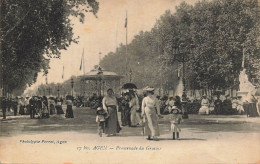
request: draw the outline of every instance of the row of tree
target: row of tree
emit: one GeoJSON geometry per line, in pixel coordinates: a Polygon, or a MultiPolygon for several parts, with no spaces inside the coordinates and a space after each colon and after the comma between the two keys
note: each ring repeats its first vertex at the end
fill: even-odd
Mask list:
{"type": "Polygon", "coordinates": [[[199,1],[193,6],[184,2],[177,6],[175,14],[167,11],[159,19],[151,30],[146,32],[141,31],[132,41],[128,46],[128,54],[126,57],[126,46],[121,44],[115,52],[108,53],[101,61],[101,66],[106,69],[116,72],[121,75],[127,75],[124,81],[129,81],[130,73],[132,81],[137,84],[139,88],[149,85],[156,87],[162,87],[166,89],[174,89],[183,73],[188,89],[224,89],[233,88],[238,89],[238,78],[242,68],[243,50],[245,57],[245,67],[249,76],[249,80],[260,79],[260,20],[259,5],[257,0],[213,0],[211,1],[199,1]]]}
{"type": "Polygon", "coordinates": [[[94,0],[42,0],[38,1],[32,0],[0,0],[0,6],[1,10],[0,17],[1,17],[0,24],[0,52],[1,58],[0,62],[1,66],[1,79],[0,88],[4,88],[4,92],[15,93],[13,94],[20,95],[26,87],[34,83],[36,80],[38,73],[43,70],[46,75],[48,72],[50,58],[60,58],[60,51],[66,49],[73,43],[77,43],[77,36],[74,36],[73,31],[73,26],[72,17],[78,17],[80,22],[84,22],[84,17],[87,12],[93,13],[95,16],[99,8],[99,3],[94,0]]]}

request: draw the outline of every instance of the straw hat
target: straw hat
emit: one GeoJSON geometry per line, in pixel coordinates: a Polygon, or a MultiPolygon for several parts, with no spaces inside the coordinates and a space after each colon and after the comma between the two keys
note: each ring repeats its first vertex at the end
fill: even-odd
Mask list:
{"type": "Polygon", "coordinates": [[[148,86],[143,89],[145,91],[154,91],[155,89],[151,87],[148,86]]]}
{"type": "Polygon", "coordinates": [[[98,107],[96,113],[98,114],[99,111],[101,111],[100,115],[101,114],[105,114],[106,113],[104,109],[102,107],[98,107]]]}

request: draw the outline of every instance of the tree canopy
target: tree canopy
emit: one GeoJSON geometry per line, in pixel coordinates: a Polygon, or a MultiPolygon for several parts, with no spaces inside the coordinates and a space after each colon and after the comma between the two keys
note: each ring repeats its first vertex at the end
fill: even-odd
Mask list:
{"type": "MultiPolygon", "coordinates": [[[[245,0],[213,0],[211,1],[199,1],[194,5],[190,5],[184,2],[177,6],[175,14],[168,11],[163,14],[150,31],[142,32],[136,36],[128,46],[129,65],[132,70],[133,81],[141,87],[148,85],[152,85],[156,87],[163,86],[167,89],[175,88],[178,82],[182,68],[182,61],[184,61],[185,80],[189,89],[219,89],[238,88],[238,77],[242,67],[243,49],[245,56],[245,67],[249,76],[249,80],[256,78],[260,79],[260,54],[259,50],[260,46],[260,28],[259,24],[260,20],[258,0],[243,1],[245,0]]],[[[125,45],[120,45],[116,52],[111,52],[101,61],[101,65],[105,68],[123,75],[129,74],[129,70],[124,69],[126,64],[125,55],[125,45]]]]}
{"type": "Polygon", "coordinates": [[[38,73],[43,70],[46,75],[48,73],[49,65],[49,58],[60,58],[60,50],[65,50],[73,43],[78,43],[78,37],[73,35],[73,25],[72,18],[77,16],[80,22],[84,22],[84,18],[87,11],[96,15],[99,8],[99,3],[94,0],[13,0],[2,0],[0,3],[1,10],[0,39],[0,50],[2,66],[2,80],[4,88],[9,92],[16,90],[17,94],[22,93],[26,86],[33,84],[36,80],[38,73]]]}

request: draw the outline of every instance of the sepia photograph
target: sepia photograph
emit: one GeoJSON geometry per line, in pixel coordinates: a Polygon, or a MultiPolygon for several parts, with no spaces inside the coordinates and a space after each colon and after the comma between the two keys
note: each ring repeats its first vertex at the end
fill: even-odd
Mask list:
{"type": "Polygon", "coordinates": [[[260,164],[260,0],[254,0],[53,0],[0,0],[0,164],[146,164],[260,164]]]}

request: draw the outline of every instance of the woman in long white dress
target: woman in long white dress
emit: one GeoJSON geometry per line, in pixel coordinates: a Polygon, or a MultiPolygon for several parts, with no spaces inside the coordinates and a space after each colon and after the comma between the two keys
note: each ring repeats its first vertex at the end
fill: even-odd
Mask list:
{"type": "Polygon", "coordinates": [[[146,88],[147,94],[147,96],[143,99],[142,104],[142,117],[146,120],[144,121],[145,125],[145,132],[144,132],[148,137],[148,139],[151,139],[158,140],[159,134],[160,136],[159,132],[158,119],[160,115],[160,111],[158,99],[154,95],[154,88],[146,88]]]}

